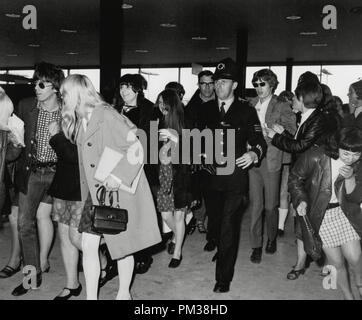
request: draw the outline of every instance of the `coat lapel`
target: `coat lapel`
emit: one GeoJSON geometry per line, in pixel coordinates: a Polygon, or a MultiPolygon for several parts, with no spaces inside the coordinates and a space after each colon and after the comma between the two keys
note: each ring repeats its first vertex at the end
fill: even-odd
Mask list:
{"type": "Polygon", "coordinates": [[[87,129],[84,135],[84,140],[82,141],[86,141],[87,140],[99,130],[100,126],[104,119],[103,116],[102,107],[95,107],[95,108],[91,116],[91,118],[89,122],[88,123],[87,129]]]}
{"type": "Polygon", "coordinates": [[[271,120],[271,115],[273,111],[274,107],[277,102],[277,97],[274,95],[273,95],[268,105],[265,116],[265,123],[269,123],[271,120]]]}

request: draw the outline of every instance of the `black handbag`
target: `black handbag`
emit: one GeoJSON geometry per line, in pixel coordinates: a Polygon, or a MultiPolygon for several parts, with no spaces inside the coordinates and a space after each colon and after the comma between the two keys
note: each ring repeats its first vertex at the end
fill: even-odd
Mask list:
{"type": "Polygon", "coordinates": [[[98,189],[96,194],[99,205],[92,205],[91,210],[91,218],[92,222],[91,226],[91,230],[98,233],[103,234],[117,234],[121,232],[126,231],[127,227],[128,219],[128,211],[125,209],[121,209],[117,204],[117,207],[113,207],[113,193],[117,194],[117,203],[119,202],[119,198],[118,191],[109,191],[109,201],[110,205],[108,207],[105,203],[106,195],[107,192],[105,187],[101,185],[98,189]]]}
{"type": "Polygon", "coordinates": [[[322,254],[322,242],[318,234],[315,232],[307,215],[303,215],[305,216],[298,216],[301,227],[303,243],[304,245],[304,249],[307,254],[310,255],[313,260],[316,261],[320,259],[322,254]]]}

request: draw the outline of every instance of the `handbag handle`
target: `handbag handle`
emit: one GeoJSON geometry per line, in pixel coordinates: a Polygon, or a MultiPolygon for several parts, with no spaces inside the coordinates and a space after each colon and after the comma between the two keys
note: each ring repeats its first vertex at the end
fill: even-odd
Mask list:
{"type": "Polygon", "coordinates": [[[310,234],[315,234],[314,229],[312,227],[308,217],[306,215],[302,216],[302,217],[306,225],[308,232],[312,233],[310,234]]]}
{"type": "MultiPolygon", "coordinates": [[[[105,206],[106,195],[107,191],[105,187],[104,186],[100,186],[97,190],[96,195],[98,201],[101,206],[105,206]]],[[[117,199],[117,203],[119,203],[119,195],[118,191],[109,191],[109,196],[108,194],[110,206],[112,207],[113,205],[113,193],[116,193],[117,199]]]]}

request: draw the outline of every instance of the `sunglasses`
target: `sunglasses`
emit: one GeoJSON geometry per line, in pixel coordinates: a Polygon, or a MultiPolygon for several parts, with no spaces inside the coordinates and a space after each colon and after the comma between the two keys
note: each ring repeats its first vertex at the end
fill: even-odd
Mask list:
{"type": "Polygon", "coordinates": [[[199,84],[202,86],[213,86],[214,84],[214,82],[200,82],[199,84]]]}
{"type": "Polygon", "coordinates": [[[266,84],[266,82],[252,82],[253,87],[255,88],[260,87],[264,87],[266,84]]]}
{"type": "Polygon", "coordinates": [[[34,83],[35,87],[37,86],[41,89],[46,89],[44,88],[49,87],[53,85],[51,84],[46,85],[43,81],[37,81],[34,83]]]}

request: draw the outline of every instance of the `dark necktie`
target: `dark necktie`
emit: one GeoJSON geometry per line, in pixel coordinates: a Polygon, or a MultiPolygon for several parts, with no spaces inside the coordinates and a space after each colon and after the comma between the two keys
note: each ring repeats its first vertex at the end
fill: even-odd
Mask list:
{"type": "Polygon", "coordinates": [[[222,102],[220,108],[220,118],[222,121],[224,117],[226,112],[225,111],[225,107],[224,109],[225,103],[226,102],[222,102]]]}

